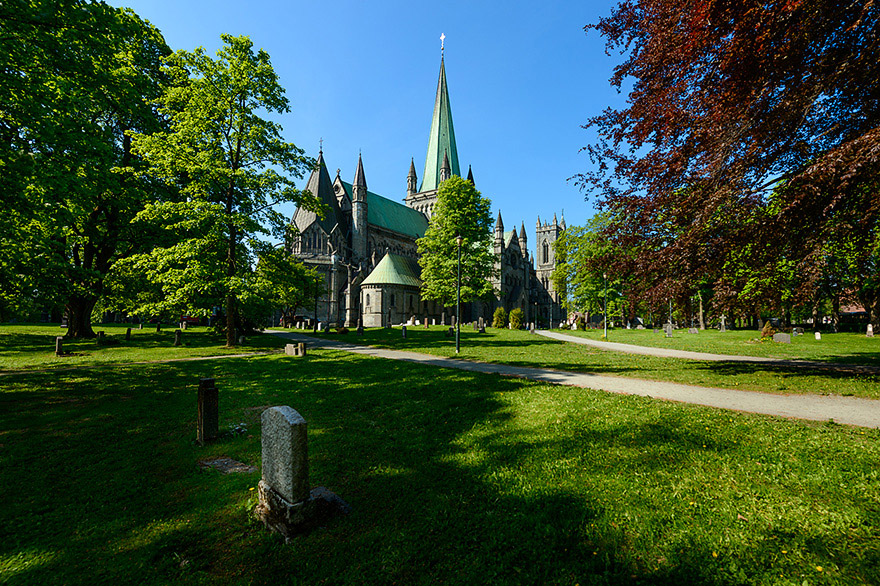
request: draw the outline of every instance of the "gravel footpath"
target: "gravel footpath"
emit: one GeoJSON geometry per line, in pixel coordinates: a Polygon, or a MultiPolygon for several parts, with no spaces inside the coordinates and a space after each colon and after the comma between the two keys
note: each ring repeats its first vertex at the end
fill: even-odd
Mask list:
{"type": "Polygon", "coordinates": [[[332,348],[359,354],[447,368],[517,377],[537,381],[575,386],[622,394],[636,395],[746,412],[818,421],[832,420],[838,423],[863,427],[880,428],[880,400],[851,397],[815,395],[787,395],[695,386],[673,383],[611,376],[467,361],[412,352],[374,348],[283,331],[268,330],[268,332],[292,340],[306,342],[311,346],[332,348]]]}

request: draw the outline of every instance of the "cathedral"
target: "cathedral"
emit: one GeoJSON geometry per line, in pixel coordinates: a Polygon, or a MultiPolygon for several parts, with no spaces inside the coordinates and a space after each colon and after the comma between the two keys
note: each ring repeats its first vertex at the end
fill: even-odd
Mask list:
{"type": "MultiPolygon", "coordinates": [[[[305,187],[325,205],[324,217],[300,207],[293,214],[290,252],[309,266],[324,274],[327,294],[306,311],[306,316],[328,324],[356,326],[360,320],[364,327],[381,327],[426,320],[449,324],[456,310],[422,298],[416,240],[424,235],[435,206],[440,183],[452,176],[461,176],[446,79],[444,59],[441,55],[440,71],[425,163],[420,184],[413,159],[407,177],[406,196],[402,204],[369,191],[363,162],[360,155],[352,183],[342,180],[339,169],[331,180],[322,150],[305,187]]],[[[551,275],[555,266],[553,243],[565,229],[564,218],[543,223],[538,219],[535,235],[536,257],[529,253],[524,225],[505,232],[500,210],[494,228],[495,277],[493,281],[495,299],[462,303],[462,321],[467,322],[483,317],[489,324],[496,308],[502,305],[508,312],[519,307],[528,321],[547,326],[564,318],[558,293],[554,290],[551,275]]],[[[474,182],[473,173],[469,166],[467,180],[474,182]]]]}

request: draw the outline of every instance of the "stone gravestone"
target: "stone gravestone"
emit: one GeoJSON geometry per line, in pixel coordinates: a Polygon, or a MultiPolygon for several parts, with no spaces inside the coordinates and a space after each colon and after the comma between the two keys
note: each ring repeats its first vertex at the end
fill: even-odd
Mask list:
{"type": "Polygon", "coordinates": [[[700,332],[695,328],[689,328],[688,332],[690,333],[688,334],[697,334],[700,332]]]}
{"type": "Polygon", "coordinates": [[[244,345],[245,343],[245,337],[242,335],[240,335],[237,341],[238,345],[244,345]]]}
{"type": "Polygon", "coordinates": [[[821,333],[817,331],[817,332],[814,333],[815,339],[815,340],[820,341],[821,339],[821,333]]]}
{"type": "Polygon", "coordinates": [[[656,328],[653,328],[653,333],[656,334],[660,331],[656,328]]]}
{"type": "Polygon", "coordinates": [[[445,326],[446,324],[446,313],[445,310],[442,314],[441,321],[441,325],[445,326]]]}
{"type": "Polygon", "coordinates": [[[303,357],[306,356],[306,344],[302,342],[297,343],[286,344],[285,349],[285,354],[291,356],[303,357]]]}
{"type": "Polygon", "coordinates": [[[407,327],[406,325],[402,325],[402,338],[407,338],[407,327]]]}
{"type": "Polygon", "coordinates": [[[132,329],[130,328],[131,327],[127,328],[125,336],[125,341],[130,341],[131,339],[131,333],[132,329]]]}
{"type": "Polygon", "coordinates": [[[63,345],[63,336],[58,336],[55,340],[56,344],[55,345],[55,356],[64,356],[63,345]]]}
{"type": "Polygon", "coordinates": [[[429,318],[427,314],[426,314],[424,318],[424,325],[425,329],[428,329],[429,327],[429,318]]]}
{"type": "Polygon", "coordinates": [[[309,476],[307,434],[307,422],[299,413],[288,406],[276,406],[265,410],[261,416],[262,432],[262,478],[258,485],[258,504],[254,511],[255,516],[269,529],[280,533],[288,543],[293,537],[322,525],[334,515],[350,513],[350,506],[339,497],[322,486],[310,491],[309,476]]]}
{"type": "Polygon", "coordinates": [[[156,326],[156,331],[157,333],[161,331],[161,323],[157,321],[156,326]]]}
{"type": "Polygon", "coordinates": [[[174,339],[173,346],[180,346],[181,344],[182,336],[182,332],[180,329],[176,329],[174,333],[175,334],[174,339]]]}
{"type": "Polygon", "coordinates": [[[673,331],[673,327],[671,323],[668,323],[664,325],[665,335],[665,337],[669,338],[672,337],[673,331]]]}
{"type": "Polygon", "coordinates": [[[796,327],[795,329],[794,327],[793,333],[798,336],[803,335],[804,333],[804,329],[801,327],[796,327]]]}
{"type": "Polygon", "coordinates": [[[786,333],[777,333],[773,335],[773,341],[779,343],[784,343],[791,344],[791,336],[786,333]]]}
{"type": "Polygon", "coordinates": [[[534,322],[530,322],[530,333],[533,334],[535,333],[535,324],[534,322]]]}
{"type": "Polygon", "coordinates": [[[727,331],[726,326],[726,319],[725,315],[722,314],[720,318],[721,322],[720,329],[721,332],[725,332],[727,331]]]}
{"type": "Polygon", "coordinates": [[[203,445],[207,442],[215,440],[219,435],[219,393],[214,378],[202,378],[199,380],[198,397],[198,419],[197,440],[199,444],[203,445]]]}
{"type": "Polygon", "coordinates": [[[187,321],[183,321],[181,325],[181,329],[183,330],[187,330],[188,326],[188,322],[187,321]]]}
{"type": "Polygon", "coordinates": [[[873,325],[872,324],[868,324],[867,326],[866,335],[868,337],[874,337],[873,325]]]}

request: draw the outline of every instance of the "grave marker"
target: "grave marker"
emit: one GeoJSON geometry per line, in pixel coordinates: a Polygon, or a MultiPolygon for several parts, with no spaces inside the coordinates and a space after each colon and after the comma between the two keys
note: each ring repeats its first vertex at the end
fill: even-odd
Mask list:
{"type": "Polygon", "coordinates": [[[407,338],[407,327],[406,325],[402,325],[402,338],[407,338]]]}
{"type": "Polygon", "coordinates": [[[350,512],[350,506],[338,496],[321,486],[310,491],[307,436],[307,422],[299,413],[287,406],[276,406],[265,410],[261,416],[262,430],[262,478],[258,486],[258,504],[254,511],[255,516],[268,528],[281,534],[287,543],[296,535],[322,525],[333,516],[350,512]]]}
{"type": "Polygon", "coordinates": [[[63,345],[63,336],[58,336],[55,340],[56,344],[55,345],[55,352],[56,356],[64,356],[63,345]]]}
{"type": "Polygon", "coordinates": [[[777,333],[773,335],[773,341],[778,343],[782,343],[791,344],[791,336],[786,333],[777,333]]]}
{"type": "Polygon", "coordinates": [[[207,442],[215,440],[219,435],[219,392],[215,384],[215,378],[201,378],[199,381],[198,396],[198,419],[197,440],[199,444],[203,445],[207,442]]]}
{"type": "Polygon", "coordinates": [[[131,334],[132,328],[128,327],[130,328],[127,328],[125,336],[125,341],[127,341],[127,342],[131,340],[131,334]]]}
{"type": "Polygon", "coordinates": [[[175,335],[173,345],[174,346],[176,347],[181,345],[182,336],[182,332],[180,329],[176,329],[174,333],[175,335]]]}
{"type": "Polygon", "coordinates": [[[814,333],[815,339],[815,340],[820,341],[821,339],[821,333],[817,331],[817,332],[814,333]]]}
{"type": "Polygon", "coordinates": [[[866,337],[874,337],[873,325],[869,323],[867,326],[866,335],[866,337]]]}

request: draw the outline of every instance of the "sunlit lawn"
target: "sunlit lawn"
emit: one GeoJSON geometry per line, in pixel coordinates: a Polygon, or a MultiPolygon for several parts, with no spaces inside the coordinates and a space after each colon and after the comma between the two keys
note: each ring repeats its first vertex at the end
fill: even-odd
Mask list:
{"type": "MultiPolygon", "coordinates": [[[[779,343],[768,340],[762,342],[760,332],[756,330],[730,330],[723,332],[709,328],[696,334],[689,334],[687,329],[675,330],[672,338],[666,338],[662,329],[656,333],[651,329],[618,329],[609,330],[608,341],[643,346],[712,353],[819,361],[880,365],[880,337],[870,338],[863,334],[851,333],[821,333],[821,340],[816,340],[813,331],[805,331],[805,335],[791,336],[791,344],[779,343]]],[[[604,332],[600,329],[590,329],[585,331],[555,330],[560,333],[596,340],[600,340],[604,332]]]]}
{"type": "MultiPolygon", "coordinates": [[[[454,338],[446,336],[443,327],[409,327],[406,340],[402,337],[400,328],[386,329],[366,329],[364,336],[331,334],[322,337],[388,348],[404,349],[450,357],[523,366],[548,368],[676,382],[695,385],[779,393],[801,393],[832,394],[873,398],[880,398],[880,375],[738,362],[717,362],[653,357],[602,350],[574,343],[554,340],[524,331],[487,328],[485,334],[479,334],[470,327],[462,328],[461,353],[455,355],[454,338]]],[[[857,354],[860,363],[867,362],[866,354],[857,354]]],[[[615,341],[618,330],[609,337],[615,341]]],[[[679,337],[688,335],[676,333],[679,337]]]]}
{"type": "MultiPolygon", "coordinates": [[[[800,422],[384,360],[316,348],[304,359],[277,355],[217,361],[143,365],[100,365],[87,369],[7,375],[0,380],[0,580],[9,585],[59,584],[714,584],[880,584],[880,431],[800,422]],[[309,421],[311,485],[324,485],[350,502],[354,512],[286,546],[248,518],[260,473],[226,475],[198,469],[198,460],[221,455],[260,466],[260,411],[277,403],[293,406],[309,421]],[[244,421],[249,431],[202,449],[195,444],[196,384],[200,376],[215,376],[220,390],[221,430],[244,421]]],[[[519,362],[534,352],[516,332],[484,337],[519,362]]],[[[547,341],[547,353],[565,362],[560,346],[547,341]]],[[[466,336],[466,351],[473,353],[475,341],[466,336]]]]}
{"type": "Polygon", "coordinates": [[[62,357],[55,356],[55,337],[65,335],[66,331],[56,325],[34,324],[0,324],[0,371],[27,368],[50,368],[89,365],[111,362],[134,362],[261,351],[283,347],[283,342],[276,337],[268,335],[258,335],[247,338],[244,345],[230,349],[225,348],[225,339],[210,333],[206,327],[192,326],[182,332],[182,346],[173,347],[175,326],[162,325],[161,331],[157,333],[155,324],[144,324],[143,329],[127,324],[93,324],[95,332],[104,331],[109,344],[99,346],[95,339],[63,341],[63,348],[69,355],[62,357]],[[124,341],[127,327],[133,327],[130,342],[124,341]]]}

